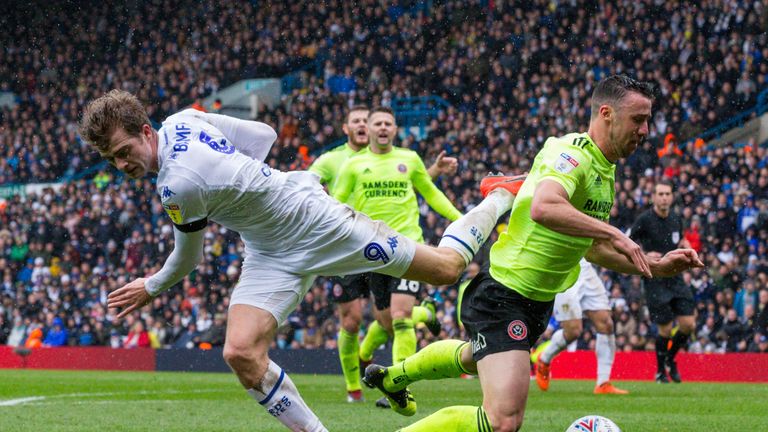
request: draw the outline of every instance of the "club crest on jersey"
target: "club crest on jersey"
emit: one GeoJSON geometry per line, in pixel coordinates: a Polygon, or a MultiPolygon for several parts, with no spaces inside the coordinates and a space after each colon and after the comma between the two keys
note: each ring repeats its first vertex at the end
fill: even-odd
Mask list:
{"type": "Polygon", "coordinates": [[[672,241],[675,245],[679,243],[680,241],[680,232],[674,231],[676,232],[672,232],[672,241]]]}
{"type": "Polygon", "coordinates": [[[385,264],[389,262],[389,257],[383,247],[379,244],[375,242],[372,242],[365,246],[364,251],[364,257],[370,261],[381,261],[385,264]]]}
{"type": "Polygon", "coordinates": [[[507,330],[508,334],[512,339],[517,341],[524,340],[527,336],[528,331],[526,325],[522,321],[518,320],[513,320],[508,326],[507,330]]]}
{"type": "Polygon", "coordinates": [[[579,162],[575,158],[564,152],[559,155],[559,156],[555,162],[554,167],[556,171],[566,174],[571,172],[575,168],[579,166],[579,162]]]}
{"type": "Polygon", "coordinates": [[[218,141],[203,131],[201,131],[199,136],[199,140],[208,145],[212,149],[218,152],[226,154],[232,154],[235,150],[234,146],[228,144],[225,137],[218,141]]]}
{"type": "Polygon", "coordinates": [[[406,173],[407,172],[407,168],[405,164],[399,164],[398,167],[398,171],[402,173],[406,173]]]}

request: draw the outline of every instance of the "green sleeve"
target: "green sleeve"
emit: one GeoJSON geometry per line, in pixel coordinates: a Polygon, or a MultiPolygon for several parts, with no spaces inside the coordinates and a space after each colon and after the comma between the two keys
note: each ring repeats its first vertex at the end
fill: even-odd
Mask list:
{"type": "Polygon", "coordinates": [[[555,181],[561,185],[565,189],[570,199],[580,184],[585,184],[585,179],[591,171],[591,167],[592,157],[587,151],[577,146],[570,144],[567,139],[557,138],[550,138],[546,143],[539,156],[541,159],[538,169],[537,178],[539,182],[546,179],[555,181]]]}
{"type": "Polygon", "coordinates": [[[421,159],[414,153],[412,163],[413,168],[411,178],[415,188],[424,198],[429,205],[433,209],[443,216],[452,221],[456,220],[462,216],[461,212],[455,208],[448,198],[436,187],[428,173],[421,159]]]}
{"type": "Polygon", "coordinates": [[[333,173],[329,162],[330,158],[327,153],[322,155],[317,159],[314,162],[308,169],[311,172],[316,173],[320,178],[320,183],[324,185],[329,185],[333,179],[333,173]]]}
{"type": "Polygon", "coordinates": [[[334,183],[332,196],[342,203],[347,203],[350,196],[354,189],[356,181],[353,159],[350,158],[342,164],[337,175],[334,183]]]}

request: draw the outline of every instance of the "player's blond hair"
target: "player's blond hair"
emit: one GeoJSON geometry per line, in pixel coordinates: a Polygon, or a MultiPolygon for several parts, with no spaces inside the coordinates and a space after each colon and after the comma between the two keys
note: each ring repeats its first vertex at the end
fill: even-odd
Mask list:
{"type": "Polygon", "coordinates": [[[84,111],[79,128],[81,138],[102,154],[108,153],[110,146],[110,138],[117,128],[122,128],[130,136],[139,136],[144,124],[151,124],[145,109],[137,97],[128,92],[115,89],[89,103],[84,111]]]}

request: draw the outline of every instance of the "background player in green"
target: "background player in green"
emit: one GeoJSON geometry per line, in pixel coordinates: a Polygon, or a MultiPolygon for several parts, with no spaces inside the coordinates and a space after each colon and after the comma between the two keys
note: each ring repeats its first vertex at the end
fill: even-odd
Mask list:
{"type": "MultiPolygon", "coordinates": [[[[333,285],[333,300],[339,305],[340,327],[338,338],[338,347],[340,362],[345,379],[348,402],[363,401],[360,380],[360,349],[358,335],[362,319],[362,297],[368,297],[369,273],[332,278],[333,285]]],[[[327,187],[329,194],[333,194],[335,181],[342,165],[350,157],[367,148],[369,139],[367,122],[369,110],[365,105],[357,105],[350,109],[341,128],[347,137],[347,142],[323,154],[310,166],[309,170],[319,175],[322,184],[327,187]]],[[[427,171],[433,180],[441,174],[454,174],[458,164],[456,158],[446,157],[444,151],[437,156],[436,161],[427,171]]],[[[432,332],[436,328],[439,333],[439,327],[432,304],[425,307],[416,306],[412,313],[414,324],[421,322],[428,323],[432,332]]],[[[374,320],[366,333],[367,346],[379,345],[389,337],[387,331],[374,320]]],[[[365,360],[371,360],[368,355],[365,360]]]]}
{"type": "MultiPolygon", "coordinates": [[[[382,220],[407,237],[423,243],[422,231],[419,225],[419,209],[414,189],[420,193],[431,207],[451,221],[461,218],[461,213],[434,184],[420,157],[411,150],[393,146],[397,128],[394,114],[390,108],[375,108],[369,113],[368,126],[370,137],[369,147],[350,158],[342,165],[332,195],[342,202],[350,203],[352,207],[375,220],[382,220]]],[[[412,314],[414,299],[419,294],[420,282],[370,274],[372,290],[374,294],[377,317],[383,327],[394,336],[392,352],[394,362],[400,361],[416,352],[416,336],[412,314]]],[[[369,360],[373,349],[387,340],[384,333],[384,340],[367,337],[362,348],[367,348],[362,360],[369,360]]]]}
{"type": "MultiPolygon", "coordinates": [[[[518,431],[522,424],[530,379],[529,349],[544,329],[551,312],[555,295],[571,286],[578,277],[580,258],[620,272],[662,277],[703,265],[691,248],[674,250],[659,258],[643,255],[640,247],[620,231],[607,223],[613,200],[615,161],[631,154],[647,135],[652,103],[652,86],[624,76],[611,76],[599,82],[593,91],[589,132],[549,138],[535,159],[531,170],[514,203],[509,226],[491,250],[490,270],[479,273],[466,289],[462,301],[461,318],[472,342],[450,340],[433,343],[415,355],[389,368],[373,365],[366,368],[365,383],[377,387],[390,397],[398,397],[408,384],[417,380],[456,377],[463,373],[478,372],[483,392],[482,407],[461,406],[445,408],[402,430],[405,431],[518,431]]],[[[415,405],[406,410],[396,410],[407,415],[415,412],[415,405]]]]}

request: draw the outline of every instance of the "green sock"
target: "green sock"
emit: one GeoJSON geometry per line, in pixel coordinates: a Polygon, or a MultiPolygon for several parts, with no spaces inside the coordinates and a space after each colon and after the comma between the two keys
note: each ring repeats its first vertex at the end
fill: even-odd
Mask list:
{"type": "Polygon", "coordinates": [[[414,355],[388,368],[384,381],[384,387],[389,391],[397,391],[407,387],[411,383],[421,380],[433,380],[458,377],[463,373],[469,373],[461,366],[461,354],[464,348],[469,346],[468,342],[457,340],[442,340],[430,344],[414,355]]]}
{"type": "Polygon", "coordinates": [[[384,328],[377,321],[373,321],[369,326],[366,334],[360,346],[360,350],[359,355],[361,360],[370,361],[373,357],[373,352],[380,346],[386,342],[389,336],[384,328]]]}
{"type": "Polygon", "coordinates": [[[412,310],[411,318],[413,321],[414,325],[420,323],[425,323],[431,320],[431,312],[428,308],[420,306],[414,306],[412,310]]]}
{"type": "Polygon", "coordinates": [[[357,334],[347,332],[345,329],[341,328],[338,337],[338,350],[342,371],[345,379],[347,391],[361,390],[359,366],[359,342],[357,334]]]}
{"type": "Polygon", "coordinates": [[[392,322],[394,337],[392,348],[392,353],[393,363],[398,363],[415,354],[417,342],[413,319],[403,318],[401,319],[396,319],[392,322]]]}
{"type": "Polygon", "coordinates": [[[399,432],[429,432],[438,430],[442,432],[493,432],[483,407],[467,406],[452,406],[440,410],[429,416],[398,431],[399,432]]]}

